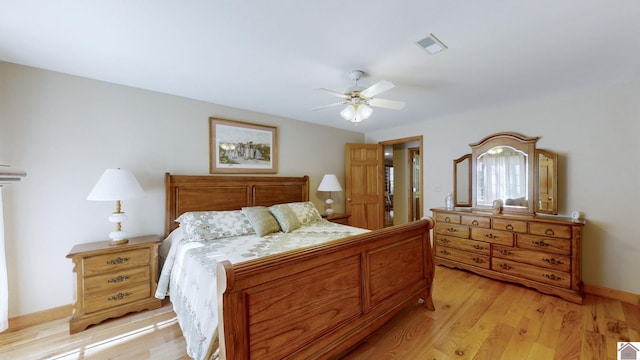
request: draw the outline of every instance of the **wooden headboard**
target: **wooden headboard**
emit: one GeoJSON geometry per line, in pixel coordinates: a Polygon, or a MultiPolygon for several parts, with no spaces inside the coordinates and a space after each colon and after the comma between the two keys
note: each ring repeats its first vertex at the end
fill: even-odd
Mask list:
{"type": "Polygon", "coordinates": [[[309,200],[309,176],[299,177],[242,176],[186,175],[173,175],[165,173],[166,201],[165,236],[179,226],[175,221],[181,214],[191,211],[216,211],[237,210],[249,206],[270,206],[276,204],[309,200]]]}

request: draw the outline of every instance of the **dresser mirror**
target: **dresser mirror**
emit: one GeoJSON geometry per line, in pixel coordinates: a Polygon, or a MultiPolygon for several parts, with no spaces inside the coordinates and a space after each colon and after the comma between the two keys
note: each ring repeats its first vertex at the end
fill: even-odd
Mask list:
{"type": "Polygon", "coordinates": [[[526,214],[532,215],[536,213],[557,214],[557,153],[535,148],[538,137],[528,137],[515,133],[505,132],[488,136],[477,143],[471,144],[472,153],[454,160],[454,206],[459,207],[470,207],[479,211],[491,211],[495,200],[501,200],[503,213],[526,214]]]}
{"type": "Polygon", "coordinates": [[[557,154],[552,152],[540,149],[536,149],[537,165],[537,192],[538,200],[536,204],[536,213],[557,214],[557,167],[558,165],[557,154]]]}
{"type": "Polygon", "coordinates": [[[471,196],[471,154],[466,154],[461,157],[453,161],[454,177],[454,207],[472,207],[471,196]]]}

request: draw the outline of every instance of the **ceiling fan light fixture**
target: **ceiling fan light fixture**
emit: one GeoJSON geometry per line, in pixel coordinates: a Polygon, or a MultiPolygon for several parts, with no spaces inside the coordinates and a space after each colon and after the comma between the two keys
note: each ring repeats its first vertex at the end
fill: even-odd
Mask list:
{"type": "Polygon", "coordinates": [[[359,104],[350,104],[344,109],[340,112],[341,117],[346,120],[355,123],[357,123],[369,118],[373,112],[373,109],[369,106],[365,104],[359,104]]]}

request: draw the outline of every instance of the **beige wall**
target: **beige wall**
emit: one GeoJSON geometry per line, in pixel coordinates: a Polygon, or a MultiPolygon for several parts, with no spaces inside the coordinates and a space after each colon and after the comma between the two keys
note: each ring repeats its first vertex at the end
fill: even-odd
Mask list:
{"type": "Polygon", "coordinates": [[[526,102],[434,119],[410,125],[367,134],[367,143],[419,135],[424,135],[424,178],[425,214],[430,215],[430,208],[443,207],[446,193],[453,188],[452,161],[471,150],[468,145],[496,132],[513,131],[529,136],[541,136],[537,147],[559,152],[559,212],[566,216],[574,210],[580,210],[585,214],[587,222],[583,232],[583,279],[585,283],[640,294],[640,283],[636,277],[640,272],[640,238],[638,234],[637,207],[640,202],[639,190],[640,182],[639,168],[640,160],[640,81],[554,96],[526,102]]]}
{"type": "MultiPolygon", "coordinates": [[[[64,257],[74,244],[104,240],[113,228],[106,218],[114,209],[114,204],[87,201],[86,196],[106,168],[119,167],[131,169],[146,191],[146,198],[122,202],[123,209],[130,218],[122,225],[132,236],[152,233],[162,234],[164,227],[164,173],[191,174],[208,174],[208,118],[212,116],[274,126],[278,126],[279,176],[311,176],[311,198],[321,210],[324,197],[315,191],[324,173],[335,173],[344,182],[344,143],[364,141],[362,134],[292,120],[113,84],[0,62],[0,160],[27,170],[28,176],[21,183],[4,188],[7,260],[9,277],[10,317],[73,303],[72,262],[64,257]]],[[[334,194],[336,212],[344,211],[344,194],[334,194]]]]}

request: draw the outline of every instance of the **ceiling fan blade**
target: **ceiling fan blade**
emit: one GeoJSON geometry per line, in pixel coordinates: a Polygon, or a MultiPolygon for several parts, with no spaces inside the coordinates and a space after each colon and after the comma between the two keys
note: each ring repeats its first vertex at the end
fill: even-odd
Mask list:
{"type": "Polygon", "coordinates": [[[332,104],[321,106],[313,108],[311,109],[314,110],[318,110],[331,107],[337,106],[345,104],[345,102],[337,102],[332,104]]]}
{"type": "Polygon", "coordinates": [[[397,110],[403,109],[407,103],[400,101],[375,98],[374,99],[370,99],[368,102],[370,106],[380,107],[385,108],[397,110]]]}
{"type": "Polygon", "coordinates": [[[360,92],[360,95],[366,98],[370,98],[375,96],[383,92],[391,89],[395,87],[395,85],[392,81],[382,80],[360,92]]]}
{"type": "Polygon", "coordinates": [[[336,92],[328,89],[322,88],[317,89],[325,92],[333,96],[334,96],[345,99],[346,97],[346,95],[341,93],[336,92]]]}

